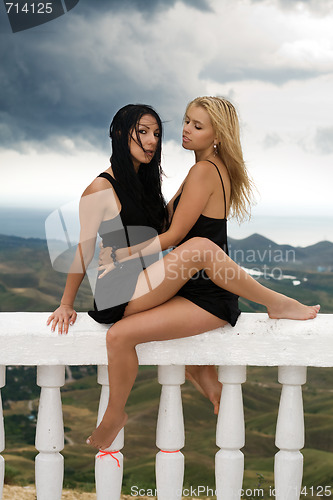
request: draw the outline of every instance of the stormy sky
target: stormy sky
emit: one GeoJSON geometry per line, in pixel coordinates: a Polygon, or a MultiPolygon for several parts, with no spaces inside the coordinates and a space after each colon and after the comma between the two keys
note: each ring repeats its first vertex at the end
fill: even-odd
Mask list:
{"type": "Polygon", "coordinates": [[[80,0],[77,6],[64,15],[50,22],[25,31],[12,33],[3,2],[0,6],[0,167],[1,171],[0,206],[56,207],[78,196],[97,174],[108,167],[109,149],[108,126],[115,111],[125,104],[143,102],[154,106],[164,120],[164,166],[168,177],[165,182],[165,194],[169,199],[193,162],[192,154],[181,150],[181,128],[183,112],[188,101],[199,95],[221,95],[230,98],[239,110],[244,154],[248,167],[258,189],[256,214],[333,215],[333,93],[333,0],[327,0],[97,0],[80,0]]]}

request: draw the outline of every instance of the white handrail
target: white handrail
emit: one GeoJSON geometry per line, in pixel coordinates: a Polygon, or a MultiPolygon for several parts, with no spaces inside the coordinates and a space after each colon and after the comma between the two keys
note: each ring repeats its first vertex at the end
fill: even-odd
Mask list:
{"type": "MultiPolygon", "coordinates": [[[[301,387],[306,381],[306,366],[333,367],[333,315],[320,314],[316,319],[307,321],[271,320],[264,314],[243,313],[234,328],[229,326],[184,339],[145,343],[137,346],[139,363],[143,365],[159,365],[159,381],[162,385],[157,434],[157,446],[161,449],[156,458],[157,492],[159,500],[180,500],[184,467],[184,457],[180,450],[184,444],[180,385],[184,382],[184,365],[210,364],[219,366],[219,379],[223,385],[217,429],[217,445],[221,448],[216,455],[217,500],[240,500],[243,469],[244,422],[241,384],[245,382],[247,365],[258,366],[279,366],[279,381],[282,386],[275,445],[280,449],[275,458],[275,487],[277,500],[300,500],[303,455],[298,451],[304,446],[304,420],[301,387]]],[[[107,361],[105,336],[108,326],[96,324],[86,313],[79,313],[76,324],[71,327],[68,335],[58,335],[45,325],[49,313],[15,313],[0,313],[0,389],[5,383],[5,365],[34,365],[38,367],[38,385],[42,386],[36,436],[36,447],[40,452],[36,458],[36,483],[38,500],[60,500],[63,474],[63,457],[59,452],[63,447],[63,430],[60,387],[64,382],[64,365],[99,365],[99,382],[102,388],[98,420],[102,418],[108,395],[107,361]]],[[[121,451],[123,444],[123,429],[110,447],[111,455],[96,459],[97,500],[120,500],[123,461],[121,451]]],[[[0,453],[5,447],[2,420],[2,407],[0,398],[0,453]]],[[[0,499],[2,494],[4,461],[0,455],[0,499]]]]}
{"type": "MultiPolygon", "coordinates": [[[[138,345],[137,349],[140,365],[184,365],[210,364],[214,365],[291,366],[313,366],[328,367],[333,366],[333,314],[320,314],[314,321],[270,320],[266,314],[252,313],[242,313],[235,327],[228,326],[195,336],[181,339],[147,343],[138,345]]],[[[105,346],[105,333],[108,327],[97,323],[85,313],[79,313],[77,321],[71,328],[68,335],[59,335],[55,332],[51,333],[50,327],[46,327],[46,321],[50,313],[12,313],[2,312],[0,316],[0,365],[99,365],[108,364],[105,346]]]]}

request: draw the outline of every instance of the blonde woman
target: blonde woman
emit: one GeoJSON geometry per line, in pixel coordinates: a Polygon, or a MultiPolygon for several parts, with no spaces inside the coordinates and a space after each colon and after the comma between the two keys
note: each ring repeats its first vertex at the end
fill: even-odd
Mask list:
{"type": "MultiPolygon", "coordinates": [[[[232,104],[225,99],[214,97],[200,97],[190,103],[185,112],[183,132],[183,148],[194,151],[196,162],[168,206],[171,221],[169,229],[151,241],[114,251],[112,259],[103,258],[103,263],[100,267],[102,280],[120,264],[144,254],[176,247],[162,259],[154,263],[139,275],[132,298],[127,304],[122,318],[111,326],[106,337],[109,367],[110,397],[108,407],[101,423],[88,439],[87,443],[99,449],[105,449],[110,445],[119,431],[126,423],[125,405],[137,374],[138,362],[135,347],[138,343],[190,336],[230,324],[234,325],[240,313],[237,303],[238,296],[265,305],[270,318],[286,318],[300,320],[315,318],[321,306],[306,306],[294,300],[264,287],[252,278],[227,256],[227,218],[232,215],[241,220],[248,214],[251,195],[251,185],[242,156],[237,114],[232,104]],[[147,280],[154,285],[147,293],[147,280]]],[[[188,374],[213,403],[217,412],[221,387],[217,380],[215,367],[194,367],[188,374]]],[[[59,319],[50,317],[54,328],[59,319]]],[[[98,321],[98,310],[90,314],[98,321]]],[[[110,248],[103,253],[110,254],[110,248]]]]}

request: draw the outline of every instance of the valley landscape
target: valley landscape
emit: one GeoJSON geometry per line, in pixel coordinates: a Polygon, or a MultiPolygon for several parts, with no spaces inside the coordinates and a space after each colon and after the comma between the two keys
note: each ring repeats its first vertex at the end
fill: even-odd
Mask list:
{"type": "MultiPolygon", "coordinates": [[[[277,245],[258,234],[242,240],[229,240],[229,249],[231,257],[255,274],[267,286],[309,304],[321,303],[323,313],[333,313],[333,243],[323,242],[304,248],[277,245]]],[[[51,266],[45,240],[0,236],[0,311],[53,311],[58,305],[65,282],[65,275],[54,271],[51,266]]],[[[243,496],[248,500],[255,498],[271,498],[269,492],[273,485],[273,459],[277,450],[274,444],[275,427],[281,387],[277,381],[277,368],[248,367],[248,381],[243,386],[244,407],[246,424],[245,469],[244,488],[265,490],[265,496],[243,496]]],[[[67,367],[67,381],[62,391],[66,446],[62,453],[65,458],[64,488],[89,492],[94,491],[94,451],[85,445],[85,439],[95,425],[100,389],[96,380],[96,366],[67,367]]],[[[2,454],[6,461],[6,485],[29,485],[34,483],[34,459],[37,453],[34,447],[34,439],[39,391],[35,381],[35,367],[7,367],[7,384],[2,390],[6,438],[6,448],[2,454]]],[[[329,486],[333,491],[333,369],[308,368],[308,383],[303,387],[306,434],[306,445],[304,451],[304,488],[302,498],[321,498],[319,487],[329,486]]],[[[155,367],[142,367],[127,406],[129,418],[125,433],[123,494],[130,496],[134,486],[147,490],[155,488],[154,461],[157,450],[155,444],[155,431],[160,391],[155,367]]],[[[204,485],[214,490],[214,456],[217,450],[215,443],[216,418],[209,403],[187,381],[182,388],[186,437],[186,444],[183,450],[186,462],[184,488],[204,485]]],[[[88,281],[84,281],[76,302],[76,311],[87,311],[92,305],[92,294],[88,281]]],[[[241,311],[262,312],[262,307],[241,299],[241,311]]]]}

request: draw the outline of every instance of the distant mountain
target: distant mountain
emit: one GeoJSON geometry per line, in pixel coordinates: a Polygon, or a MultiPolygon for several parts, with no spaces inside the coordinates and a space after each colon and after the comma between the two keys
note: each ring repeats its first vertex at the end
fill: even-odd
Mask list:
{"type": "Polygon", "coordinates": [[[21,237],[4,235],[0,234],[0,250],[3,250],[16,248],[32,248],[47,249],[47,244],[46,240],[37,238],[23,238],[21,237]]]}
{"type": "MultiPolygon", "coordinates": [[[[250,268],[265,265],[273,267],[279,265],[280,267],[311,270],[333,271],[333,243],[328,241],[322,241],[307,247],[294,247],[290,245],[280,245],[269,239],[259,234],[255,233],[246,238],[240,239],[228,238],[229,250],[230,257],[238,263],[250,268]]],[[[35,238],[25,238],[13,236],[0,235],[0,259],[2,251],[24,249],[47,251],[47,245],[46,240],[35,238]]]]}
{"type": "MultiPolygon", "coordinates": [[[[25,238],[13,236],[0,235],[0,311],[50,311],[58,307],[65,284],[66,274],[55,271],[51,264],[46,240],[35,238],[25,238]]],[[[76,309],[86,311],[91,309],[93,303],[92,292],[86,277],[80,288],[76,301],[76,309]]]]}
{"type": "Polygon", "coordinates": [[[246,238],[238,240],[233,238],[229,238],[229,254],[232,259],[246,267],[251,267],[261,265],[266,265],[274,267],[277,263],[280,267],[290,268],[319,269],[329,271],[333,271],[333,243],[327,241],[323,241],[307,247],[294,247],[290,245],[280,245],[256,233],[246,238]]]}

